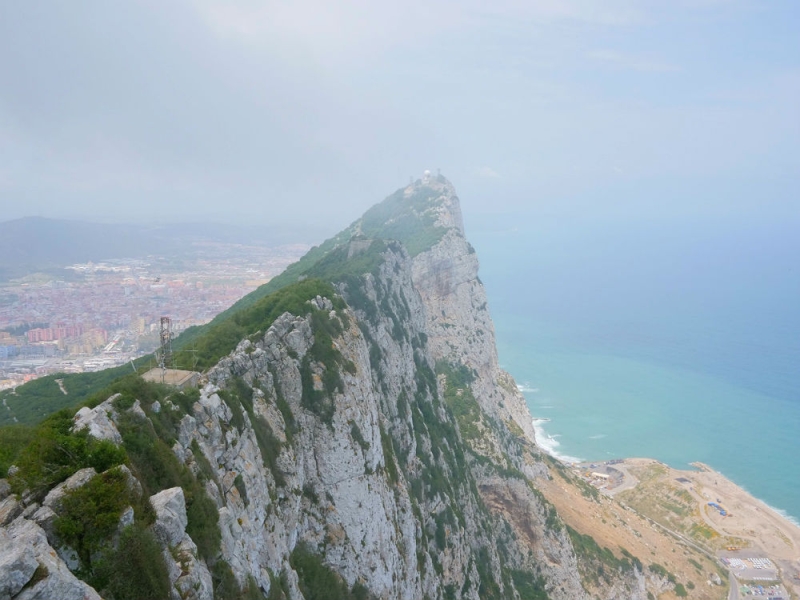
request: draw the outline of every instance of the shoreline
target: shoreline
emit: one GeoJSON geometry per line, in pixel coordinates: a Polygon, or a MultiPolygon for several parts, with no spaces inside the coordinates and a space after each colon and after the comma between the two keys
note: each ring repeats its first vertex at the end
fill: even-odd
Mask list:
{"type": "Polygon", "coordinates": [[[593,463],[571,463],[557,458],[608,497],[648,518],[678,537],[691,537],[690,531],[696,528],[705,532],[704,536],[693,536],[693,542],[702,546],[730,569],[740,583],[753,580],[775,578],[796,595],[800,595],[800,525],[705,463],[691,462],[692,470],[674,468],[659,460],[647,458],[629,458],[593,463]],[[759,571],[738,566],[735,572],[731,566],[754,558],[769,559],[772,563],[770,569],[759,571]],[[674,503],[676,498],[683,500],[686,511],[677,510],[674,503]],[[612,474],[610,478],[603,479],[602,473],[612,474]]]}
{"type": "Polygon", "coordinates": [[[723,473],[706,464],[699,461],[690,463],[691,466],[697,466],[698,469],[715,474],[725,479],[756,502],[761,504],[765,508],[775,514],[777,517],[786,521],[791,525],[800,529],[800,520],[782,509],[771,505],[761,498],[754,495],[746,488],[742,485],[735,482],[723,473]]]}
{"type": "MultiPolygon", "coordinates": [[[[557,449],[560,445],[556,436],[549,435],[543,427],[548,421],[533,418],[532,423],[537,437],[536,444],[541,450],[573,471],[608,497],[612,497],[624,507],[632,508],[627,501],[639,493],[657,495],[666,488],[691,500],[695,525],[708,531],[709,540],[697,540],[700,544],[708,548],[722,564],[729,565],[729,561],[763,557],[773,561],[775,575],[796,597],[800,597],[800,523],[797,518],[757,497],[744,487],[731,480],[723,473],[700,461],[689,462],[691,469],[678,469],[660,460],[649,458],[627,458],[597,461],[588,461],[562,454],[557,449]],[[598,477],[592,482],[593,470],[609,473],[616,471],[613,483],[598,477]],[[659,487],[653,486],[650,480],[640,481],[636,473],[647,477],[652,470],[658,471],[657,482],[659,487]]],[[[652,514],[642,513],[679,537],[685,535],[676,522],[673,526],[669,512],[657,514],[657,510],[652,514]]],[[[727,566],[739,582],[746,581],[745,572],[735,573],[732,567],[727,566]]]]}
{"type": "MultiPolygon", "coordinates": [[[[569,467],[580,463],[591,462],[604,463],[611,459],[599,459],[595,460],[576,457],[561,453],[554,449],[561,445],[556,438],[560,437],[560,433],[552,436],[544,429],[544,425],[551,420],[533,417],[532,421],[534,430],[536,434],[536,445],[550,456],[569,467]]],[[[700,461],[694,461],[687,464],[693,467],[702,468],[715,473],[724,478],[750,497],[755,501],[760,503],[780,517],[796,527],[800,528],[800,515],[796,516],[781,508],[772,505],[764,499],[754,495],[743,485],[735,482],[722,472],[700,461]]],[[[647,458],[639,460],[652,460],[674,470],[690,473],[695,471],[678,468],[657,459],[647,458]]],[[[635,456],[621,459],[624,460],[636,460],[635,456]]]]}

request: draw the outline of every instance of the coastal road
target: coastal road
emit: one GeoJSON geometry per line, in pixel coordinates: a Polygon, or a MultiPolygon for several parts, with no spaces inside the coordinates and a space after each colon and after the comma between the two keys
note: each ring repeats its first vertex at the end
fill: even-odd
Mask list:
{"type": "Polygon", "coordinates": [[[730,588],[728,598],[728,600],[740,600],[739,585],[732,570],[733,569],[729,569],[729,576],[730,588]]]}
{"type": "Polygon", "coordinates": [[[615,469],[623,474],[623,482],[618,486],[610,490],[605,489],[600,491],[609,496],[613,496],[620,492],[635,488],[638,483],[638,479],[631,474],[624,463],[620,463],[609,467],[615,469]]]}

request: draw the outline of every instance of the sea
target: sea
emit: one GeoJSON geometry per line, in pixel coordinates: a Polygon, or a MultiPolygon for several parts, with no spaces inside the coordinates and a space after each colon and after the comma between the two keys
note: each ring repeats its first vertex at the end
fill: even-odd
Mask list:
{"type": "Polygon", "coordinates": [[[485,285],[494,322],[501,365],[515,377],[534,417],[539,444],[562,459],[599,461],[627,457],[651,457],[683,470],[696,460],[707,464],[797,523],[800,519],[800,219],[741,219],[707,218],[619,222],[533,218],[507,214],[466,222],[468,235],[481,260],[480,276],[485,285]]]}

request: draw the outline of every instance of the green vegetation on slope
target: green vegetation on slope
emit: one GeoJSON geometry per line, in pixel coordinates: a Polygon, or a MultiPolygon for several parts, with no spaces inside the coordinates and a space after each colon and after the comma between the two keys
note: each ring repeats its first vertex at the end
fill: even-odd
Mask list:
{"type": "MultiPolygon", "coordinates": [[[[25,425],[31,425],[39,422],[48,415],[63,408],[75,407],[93,395],[102,390],[121,377],[134,372],[134,367],[129,363],[97,372],[74,374],[54,374],[34,380],[13,390],[0,391],[0,401],[5,401],[6,406],[0,406],[0,426],[17,423],[25,425]],[[62,385],[67,394],[61,391],[62,385]],[[61,379],[61,386],[57,381],[61,379]]],[[[152,357],[146,356],[135,360],[134,364],[139,371],[146,368],[152,357]]]]}
{"type": "Polygon", "coordinates": [[[478,426],[481,420],[481,410],[469,386],[474,379],[474,374],[463,364],[454,365],[445,361],[439,361],[436,365],[437,374],[445,376],[444,397],[445,402],[451,410],[458,424],[462,437],[467,440],[473,440],[480,437],[480,430],[478,426]]]}
{"type": "Polygon", "coordinates": [[[567,525],[567,530],[576,554],[579,559],[579,564],[582,576],[594,585],[600,585],[601,578],[606,583],[610,583],[613,576],[620,572],[628,572],[634,570],[643,571],[642,563],[639,559],[633,556],[625,549],[621,549],[624,558],[617,558],[613,552],[607,547],[601,548],[589,534],[582,534],[567,525]]]}
{"type": "Polygon", "coordinates": [[[12,461],[21,469],[11,480],[12,487],[17,494],[27,488],[36,496],[43,497],[48,490],[82,468],[91,467],[99,472],[123,463],[125,459],[125,452],[110,442],[96,439],[88,435],[86,430],[75,433],[71,431],[73,411],[66,409],[53,414],[35,429],[30,435],[30,442],[23,448],[19,449],[12,461]]]}
{"type": "MultiPolygon", "coordinates": [[[[427,187],[417,187],[416,192],[405,198],[405,188],[400,189],[370,209],[358,220],[332,238],[313,248],[297,262],[292,264],[282,273],[240,300],[205,326],[188,328],[176,341],[176,348],[187,348],[207,330],[226,320],[232,315],[251,306],[264,297],[298,281],[306,275],[331,281],[335,276],[323,261],[332,252],[350,241],[354,235],[367,239],[386,240],[396,240],[403,243],[412,257],[437,244],[447,229],[435,226],[435,216],[431,210],[439,193],[427,187]]],[[[339,256],[327,262],[328,267],[339,264],[343,257],[339,256]]],[[[348,267],[349,272],[355,272],[357,267],[348,267]]],[[[361,273],[372,270],[366,267],[361,273]]]]}
{"type": "Polygon", "coordinates": [[[287,312],[301,317],[312,310],[308,301],[318,296],[323,296],[333,300],[336,309],[343,308],[344,304],[337,296],[331,284],[316,278],[298,282],[277,291],[261,299],[254,304],[237,312],[210,328],[200,337],[196,339],[191,350],[184,346],[184,350],[175,353],[174,362],[179,366],[191,367],[196,361],[198,369],[206,369],[214,365],[223,357],[232,352],[241,340],[259,332],[263,334],[281,314],[287,312]]]}
{"type": "Polygon", "coordinates": [[[418,187],[414,193],[406,198],[404,189],[399,190],[368,210],[360,220],[361,232],[366,237],[371,238],[402,241],[412,257],[428,249],[437,243],[447,230],[435,225],[436,215],[433,209],[435,205],[433,201],[439,196],[439,192],[428,187],[418,187]]]}
{"type": "MultiPolygon", "coordinates": [[[[179,392],[167,386],[145,382],[135,375],[115,381],[100,397],[118,393],[114,406],[119,412],[118,425],[122,438],[122,446],[90,437],[87,431],[72,432],[74,410],[64,409],[50,416],[35,427],[9,427],[0,429],[0,456],[5,460],[2,475],[6,476],[7,464],[13,461],[20,470],[8,479],[16,493],[28,489],[40,500],[53,487],[83,468],[92,466],[99,474],[84,485],[65,493],[53,529],[59,538],[77,551],[81,564],[76,574],[111,600],[142,600],[169,596],[170,582],[161,549],[148,528],[155,516],[147,498],[167,488],[181,487],[184,493],[188,520],[186,531],[197,545],[199,558],[205,559],[216,575],[225,572],[224,566],[219,566],[220,535],[217,505],[205,492],[205,481],[215,476],[206,459],[198,477],[177,459],[172,449],[181,419],[191,408],[199,394],[197,390],[179,392]],[[118,533],[120,517],[128,505],[134,509],[135,523],[118,533]],[[130,469],[142,487],[141,495],[129,482],[127,474],[117,466],[125,464],[130,469]],[[150,422],[128,411],[135,399],[139,400],[150,422]],[[155,400],[163,406],[158,413],[151,409],[155,400]]],[[[243,589],[223,576],[214,578],[216,597],[237,599],[264,598],[257,586],[249,580],[243,589]]],[[[241,398],[243,407],[252,417],[252,404],[241,398]]]]}
{"type": "MultiPolygon", "coordinates": [[[[298,305],[318,294],[334,299],[333,289],[322,282],[338,282],[350,276],[372,271],[380,262],[380,256],[388,247],[386,240],[399,240],[413,256],[429,248],[440,240],[447,229],[435,226],[434,208],[438,192],[426,187],[417,186],[414,193],[406,197],[402,188],[367,211],[363,217],[335,236],[309,251],[304,257],[266,284],[244,297],[205,326],[191,327],[174,341],[175,367],[205,370],[235,348],[239,341],[257,331],[264,331],[283,310],[298,314],[306,314],[308,310],[298,305]],[[347,243],[357,234],[358,239],[375,239],[368,248],[349,258],[347,243]],[[261,302],[266,298],[289,287],[294,288],[266,302],[261,302]]],[[[8,409],[0,406],[0,426],[17,423],[32,425],[61,408],[76,407],[122,376],[133,371],[133,366],[128,364],[95,373],[50,375],[19,387],[14,391],[0,392],[0,400],[5,400],[8,409]],[[67,391],[66,395],[62,392],[57,379],[67,391]]],[[[139,371],[153,364],[152,354],[133,361],[139,371]]]]}

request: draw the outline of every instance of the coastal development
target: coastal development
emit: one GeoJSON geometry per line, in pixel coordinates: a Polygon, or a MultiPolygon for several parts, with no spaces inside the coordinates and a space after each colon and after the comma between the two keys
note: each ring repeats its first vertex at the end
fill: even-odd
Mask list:
{"type": "MultiPolygon", "coordinates": [[[[585,462],[572,465],[572,472],[607,498],[612,498],[628,511],[650,522],[652,526],[666,532],[684,544],[706,555],[728,571],[729,580],[735,594],[789,599],[800,594],[800,527],[705,464],[694,463],[695,470],[678,470],[653,459],[617,459],[601,462],[585,462]]],[[[711,577],[708,582],[714,584],[717,578],[711,577]]]]}
{"type": "Polygon", "coordinates": [[[269,247],[216,243],[196,244],[192,258],[179,259],[154,256],[143,259],[124,259],[68,265],[61,276],[35,274],[0,285],[0,390],[8,389],[48,374],[92,372],[126,363],[155,349],[159,342],[159,318],[169,315],[175,335],[192,325],[202,325],[240,298],[282,271],[308,249],[303,245],[269,247]]]}

